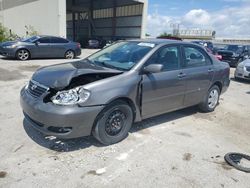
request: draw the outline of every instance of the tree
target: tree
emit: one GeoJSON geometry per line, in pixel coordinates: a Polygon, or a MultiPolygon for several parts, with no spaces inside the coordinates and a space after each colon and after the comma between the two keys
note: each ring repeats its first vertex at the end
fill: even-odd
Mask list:
{"type": "Polygon", "coordinates": [[[4,42],[4,41],[8,40],[8,32],[6,28],[0,23],[0,42],[4,42]]]}
{"type": "Polygon", "coordinates": [[[164,37],[172,37],[172,34],[168,34],[167,32],[164,32],[158,36],[159,38],[164,37]]]}

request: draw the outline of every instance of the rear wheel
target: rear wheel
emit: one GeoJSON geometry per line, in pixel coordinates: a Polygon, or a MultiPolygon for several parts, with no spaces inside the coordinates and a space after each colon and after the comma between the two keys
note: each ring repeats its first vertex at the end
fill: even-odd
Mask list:
{"type": "Polygon", "coordinates": [[[116,101],[107,106],[98,116],[96,120],[96,123],[92,133],[95,138],[103,144],[105,145],[109,145],[117,143],[126,138],[131,127],[133,122],[133,113],[131,108],[126,102],[120,101],[116,101]]]}
{"type": "Polygon", "coordinates": [[[17,59],[23,61],[25,61],[29,59],[30,58],[30,54],[29,51],[25,49],[20,49],[22,50],[18,50],[16,54],[17,59]]]}
{"type": "Polygon", "coordinates": [[[68,50],[65,54],[65,59],[74,59],[75,57],[75,52],[72,50],[68,50]]]}
{"type": "Polygon", "coordinates": [[[213,85],[215,86],[212,86],[209,90],[205,99],[199,106],[200,109],[204,112],[210,112],[214,111],[214,110],[218,104],[220,95],[220,90],[218,86],[217,85],[213,85]]]}

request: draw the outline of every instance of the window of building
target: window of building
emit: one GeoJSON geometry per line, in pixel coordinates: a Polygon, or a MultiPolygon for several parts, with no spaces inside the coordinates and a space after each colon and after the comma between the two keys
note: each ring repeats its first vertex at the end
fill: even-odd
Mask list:
{"type": "Polygon", "coordinates": [[[113,17],[113,8],[108,8],[106,9],[102,9],[94,10],[93,13],[93,17],[94,19],[107,18],[113,17]]]}
{"type": "Polygon", "coordinates": [[[143,4],[139,4],[137,5],[133,5],[125,6],[117,7],[116,10],[116,15],[117,17],[130,16],[137,15],[141,15],[143,11],[143,4]]]}

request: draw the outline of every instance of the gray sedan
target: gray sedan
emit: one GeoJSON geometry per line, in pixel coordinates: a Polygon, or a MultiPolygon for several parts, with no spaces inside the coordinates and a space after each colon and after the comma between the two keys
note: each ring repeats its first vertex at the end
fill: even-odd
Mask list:
{"type": "Polygon", "coordinates": [[[235,71],[235,79],[241,79],[250,80],[250,59],[247,59],[243,61],[244,62],[239,63],[235,71]]]}
{"type": "Polygon", "coordinates": [[[35,36],[19,41],[15,41],[5,42],[0,45],[0,55],[7,56],[5,57],[15,58],[19,60],[25,61],[31,58],[63,58],[72,59],[76,57],[77,56],[81,55],[81,46],[79,43],[73,42],[63,38],[50,36],[35,36]]]}
{"type": "Polygon", "coordinates": [[[227,89],[229,85],[229,75],[230,69],[227,63],[220,62],[212,56],[211,56],[201,47],[197,45],[178,41],[160,40],[134,40],[132,41],[125,41],[116,43],[80,61],[73,62],[55,65],[42,68],[34,73],[28,85],[21,90],[21,105],[23,109],[26,121],[37,130],[46,134],[64,138],[71,138],[92,135],[102,143],[107,145],[117,143],[126,137],[133,123],[161,114],[195,105],[199,105],[200,109],[206,112],[212,112],[216,107],[218,103],[220,94],[224,93],[227,89]]]}

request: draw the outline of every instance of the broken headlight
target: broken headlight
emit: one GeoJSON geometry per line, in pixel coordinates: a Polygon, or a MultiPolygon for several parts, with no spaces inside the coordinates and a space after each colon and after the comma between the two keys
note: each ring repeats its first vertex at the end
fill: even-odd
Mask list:
{"type": "Polygon", "coordinates": [[[54,104],[61,105],[72,105],[85,102],[89,97],[90,96],[90,92],[82,87],[82,86],[68,90],[64,91],[60,91],[56,93],[56,95],[51,98],[51,99],[54,104]]]}

